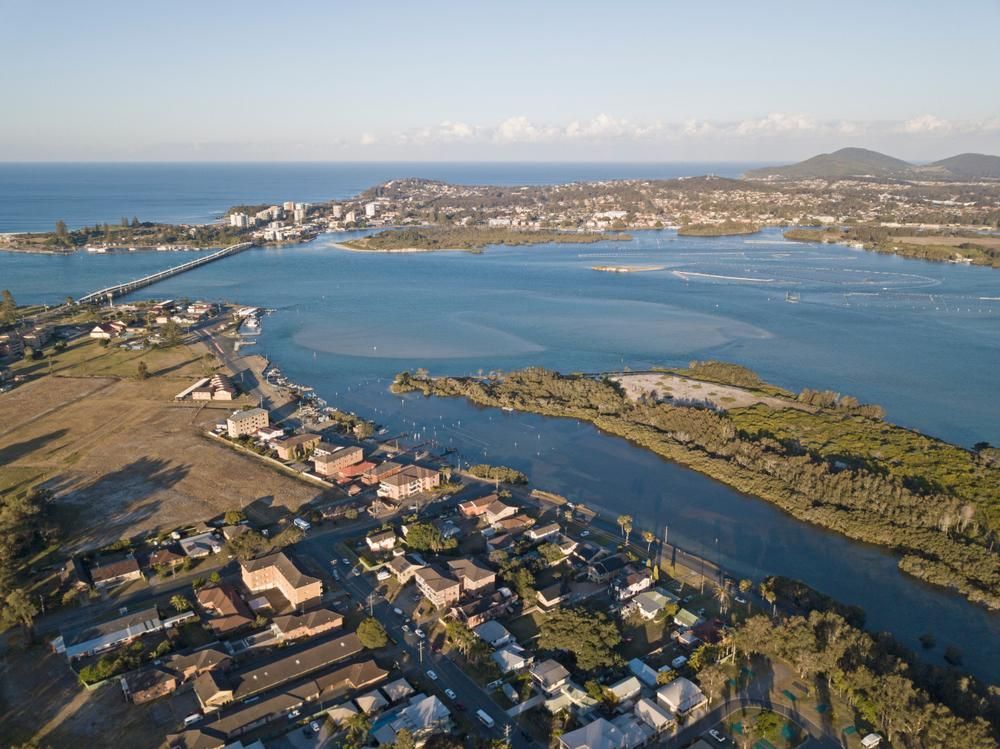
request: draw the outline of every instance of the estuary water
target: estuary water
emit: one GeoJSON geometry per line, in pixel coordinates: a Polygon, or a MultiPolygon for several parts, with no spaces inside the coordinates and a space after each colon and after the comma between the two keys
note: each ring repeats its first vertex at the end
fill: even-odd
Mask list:
{"type": "MultiPolygon", "coordinates": [[[[963,444],[1000,440],[1000,407],[995,376],[1000,369],[1000,274],[987,269],[906,260],[837,247],[787,243],[776,230],[741,238],[683,238],[670,231],[637,232],[632,242],[488,249],[485,253],[376,254],[342,251],[333,246],[342,236],[326,235],[307,245],[249,251],[140,291],[139,296],[230,300],[276,309],[264,321],[257,347],[295,381],[311,384],[333,405],[372,417],[395,432],[405,431],[457,449],[464,460],[507,464],[527,472],[537,486],[635,518],[637,529],[649,528],[682,546],[716,560],[739,576],[789,575],[867,611],[870,627],[889,630],[916,649],[920,633],[934,632],[939,646],[926,657],[934,659],[951,643],[968,653],[966,669],[996,682],[1000,674],[999,616],[899,573],[894,556],[794,520],[774,508],[581,423],[474,407],[463,401],[392,396],[386,389],[395,372],[424,366],[433,373],[457,374],[540,365],[568,372],[683,364],[693,358],[722,358],[749,366],[771,381],[789,388],[832,388],[885,406],[890,420],[963,444]],[[654,272],[615,274],[595,272],[592,265],[657,265],[654,272]]],[[[189,255],[137,254],[90,257],[0,255],[0,288],[10,288],[20,302],[54,301],[146,272],[142,264],[174,264],[189,255]]]]}

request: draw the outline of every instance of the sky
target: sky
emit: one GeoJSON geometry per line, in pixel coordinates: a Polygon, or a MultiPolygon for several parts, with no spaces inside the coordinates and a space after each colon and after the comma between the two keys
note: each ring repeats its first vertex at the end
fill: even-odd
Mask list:
{"type": "Polygon", "coordinates": [[[162,3],[0,0],[6,32],[0,50],[0,161],[261,161],[278,160],[633,161],[791,161],[846,146],[868,147],[910,160],[928,161],[966,151],[1000,154],[1000,0],[785,2],[571,1],[421,2],[272,2],[209,0],[162,3]]]}

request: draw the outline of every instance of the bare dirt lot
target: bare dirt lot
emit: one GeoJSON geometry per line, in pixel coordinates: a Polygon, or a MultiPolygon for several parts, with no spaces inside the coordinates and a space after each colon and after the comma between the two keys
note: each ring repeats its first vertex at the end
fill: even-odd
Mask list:
{"type": "Polygon", "coordinates": [[[630,399],[637,400],[644,395],[654,391],[660,399],[669,396],[676,401],[687,402],[706,402],[714,407],[724,409],[749,407],[759,402],[773,408],[792,408],[812,412],[816,408],[791,399],[770,396],[739,387],[703,381],[662,373],[636,373],[618,375],[612,378],[622,386],[630,399]]]}
{"type": "Polygon", "coordinates": [[[140,749],[152,749],[161,745],[164,734],[185,717],[174,713],[194,710],[193,700],[175,699],[158,701],[144,705],[132,705],[126,702],[116,681],[91,692],[80,687],[64,658],[52,652],[43,644],[37,644],[26,650],[16,646],[9,649],[0,660],[0,745],[6,746],[34,739],[40,747],[124,747],[140,749]]]}
{"type": "Polygon", "coordinates": [[[22,490],[36,482],[56,492],[57,511],[72,519],[72,530],[65,533],[65,544],[72,548],[99,546],[122,537],[148,530],[164,530],[205,519],[239,506],[258,513],[285,507],[293,511],[323,491],[203,436],[205,430],[224,418],[238,403],[217,403],[210,406],[173,400],[174,395],[205,373],[207,364],[202,343],[143,353],[107,351],[88,339],[74,343],[62,356],[54,355],[53,375],[44,375],[0,397],[0,491],[22,490]],[[142,381],[134,376],[139,358],[145,360],[152,376],[142,381]]]}

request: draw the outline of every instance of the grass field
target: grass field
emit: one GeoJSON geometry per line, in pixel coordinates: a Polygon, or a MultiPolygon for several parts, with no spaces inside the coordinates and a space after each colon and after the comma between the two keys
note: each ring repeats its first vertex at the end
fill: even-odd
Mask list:
{"type": "Polygon", "coordinates": [[[56,515],[74,520],[64,543],[71,548],[95,546],[146,530],[163,530],[206,519],[235,506],[263,516],[286,507],[291,512],[323,491],[204,437],[204,431],[225,417],[235,404],[174,403],[173,396],[212,369],[216,362],[201,344],[138,352],[104,348],[91,339],[81,339],[45,360],[17,363],[15,373],[33,378],[0,397],[0,492],[21,492],[38,483],[56,492],[56,515]],[[136,375],[140,360],[145,362],[151,377],[140,381],[136,375]]]}

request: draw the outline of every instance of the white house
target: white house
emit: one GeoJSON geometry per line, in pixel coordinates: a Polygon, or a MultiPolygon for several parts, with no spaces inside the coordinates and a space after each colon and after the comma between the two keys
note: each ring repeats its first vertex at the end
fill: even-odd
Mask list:
{"type": "Polygon", "coordinates": [[[683,677],[679,677],[668,684],[660,688],[657,693],[657,701],[675,715],[682,716],[708,703],[707,698],[697,685],[683,677]]]}
{"type": "Polygon", "coordinates": [[[489,620],[472,629],[476,635],[494,648],[499,648],[513,641],[513,637],[509,631],[499,622],[495,620],[489,620]]]}

